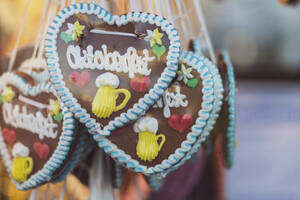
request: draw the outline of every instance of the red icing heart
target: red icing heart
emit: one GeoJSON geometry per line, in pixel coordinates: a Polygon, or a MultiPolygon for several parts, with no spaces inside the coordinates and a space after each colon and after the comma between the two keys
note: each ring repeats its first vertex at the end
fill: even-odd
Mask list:
{"type": "Polygon", "coordinates": [[[81,88],[83,88],[89,81],[91,77],[89,72],[85,71],[84,71],[80,73],[76,71],[73,71],[73,72],[69,74],[69,81],[76,85],[77,86],[81,88]]]}
{"type": "Polygon", "coordinates": [[[191,115],[187,114],[185,114],[180,117],[179,115],[175,114],[174,114],[170,116],[168,120],[168,125],[173,129],[181,133],[192,125],[193,121],[193,119],[191,115]]]}
{"type": "Polygon", "coordinates": [[[16,140],[16,134],[14,130],[11,130],[7,128],[3,128],[2,130],[2,134],[5,140],[9,145],[13,145],[16,140]]]}
{"type": "Polygon", "coordinates": [[[149,87],[151,83],[151,79],[149,77],[139,78],[135,77],[130,80],[130,86],[134,91],[139,92],[143,92],[147,91],[147,90],[149,87]]]}
{"type": "Polygon", "coordinates": [[[49,154],[49,152],[50,150],[48,145],[47,144],[43,144],[40,142],[35,142],[33,146],[34,146],[34,149],[37,154],[38,154],[41,159],[47,158],[49,154]]]}

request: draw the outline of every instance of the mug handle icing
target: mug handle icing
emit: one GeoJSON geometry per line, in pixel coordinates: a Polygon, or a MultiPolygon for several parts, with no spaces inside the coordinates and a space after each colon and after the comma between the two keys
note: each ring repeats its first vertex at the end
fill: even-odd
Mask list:
{"type": "Polygon", "coordinates": [[[27,175],[30,174],[33,169],[33,159],[30,157],[26,157],[26,163],[28,165],[24,167],[25,172],[27,175]]]}
{"type": "Polygon", "coordinates": [[[120,105],[116,106],[114,112],[118,111],[124,108],[128,102],[131,97],[131,93],[126,89],[116,89],[115,91],[118,96],[121,92],[122,93],[126,96],[125,97],[123,101],[120,105]]]}
{"type": "Polygon", "coordinates": [[[160,134],[156,136],[157,142],[160,137],[161,139],[161,141],[159,145],[159,151],[160,151],[162,147],[165,142],[165,135],[161,134],[160,134]]]}

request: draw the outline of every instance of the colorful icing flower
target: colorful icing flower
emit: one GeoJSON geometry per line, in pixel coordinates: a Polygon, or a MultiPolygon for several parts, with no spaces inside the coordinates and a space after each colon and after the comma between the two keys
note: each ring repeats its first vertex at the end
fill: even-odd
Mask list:
{"type": "Polygon", "coordinates": [[[155,44],[162,45],[162,43],[161,38],[162,38],[164,34],[159,32],[157,27],[154,31],[148,30],[147,31],[147,36],[145,38],[146,41],[150,41],[151,45],[151,47],[155,45],[155,44]]]}
{"type": "Polygon", "coordinates": [[[188,68],[187,69],[183,63],[181,66],[181,70],[177,71],[178,77],[177,79],[180,81],[183,80],[186,85],[188,81],[194,77],[191,73],[192,69],[192,67],[188,68]]]}
{"type": "Polygon", "coordinates": [[[61,108],[59,103],[58,100],[54,101],[55,100],[50,100],[50,105],[48,107],[49,111],[50,109],[50,113],[51,117],[53,115],[57,116],[60,112],[60,110],[61,108]]]}
{"type": "Polygon", "coordinates": [[[15,94],[12,88],[10,87],[5,87],[4,90],[1,95],[2,102],[11,102],[15,95],[15,94]]]}
{"type": "Polygon", "coordinates": [[[67,26],[68,24],[68,29],[65,33],[72,35],[72,39],[74,40],[78,40],[79,37],[83,34],[83,30],[85,27],[84,25],[80,25],[80,24],[77,20],[74,24],[68,23],[67,26]]]}

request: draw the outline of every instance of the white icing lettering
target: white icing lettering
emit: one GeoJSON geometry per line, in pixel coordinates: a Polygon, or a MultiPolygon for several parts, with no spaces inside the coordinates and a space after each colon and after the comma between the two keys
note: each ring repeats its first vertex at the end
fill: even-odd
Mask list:
{"type": "Polygon", "coordinates": [[[176,85],[175,92],[177,93],[171,93],[167,90],[163,95],[164,96],[157,101],[157,103],[152,107],[157,108],[163,108],[163,113],[165,118],[169,118],[171,114],[170,112],[170,108],[174,107],[177,108],[181,106],[182,107],[187,107],[188,103],[188,100],[186,100],[186,95],[180,93],[180,88],[177,86],[176,85]],[[164,109],[163,107],[164,104],[164,109]]]}
{"type": "Polygon", "coordinates": [[[73,69],[82,69],[86,68],[91,69],[108,70],[112,71],[129,73],[129,78],[134,78],[136,73],[146,76],[150,75],[152,69],[148,69],[148,62],[154,61],[155,57],[149,57],[149,51],[146,49],[143,50],[143,56],[139,56],[136,49],[133,47],[129,47],[124,55],[120,55],[119,51],[109,52],[107,50],[107,46],[104,44],[101,46],[102,50],[96,50],[95,53],[92,45],[88,45],[86,50],[79,51],[81,50],[79,46],[69,45],[67,49],[66,55],[69,66],[73,69]]]}
{"type": "Polygon", "coordinates": [[[57,133],[58,132],[53,129],[57,128],[57,124],[54,123],[52,118],[50,114],[49,113],[47,118],[46,119],[40,111],[36,112],[35,117],[32,113],[28,114],[27,111],[27,107],[23,106],[21,111],[19,105],[14,106],[10,103],[5,102],[4,104],[3,102],[3,116],[5,123],[9,124],[16,128],[21,128],[29,131],[33,133],[38,134],[40,139],[44,139],[44,137],[55,139],[57,137],[57,133]]]}

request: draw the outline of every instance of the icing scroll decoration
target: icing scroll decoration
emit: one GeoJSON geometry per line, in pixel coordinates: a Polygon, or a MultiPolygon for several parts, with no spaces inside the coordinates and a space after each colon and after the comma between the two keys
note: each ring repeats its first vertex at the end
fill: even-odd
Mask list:
{"type": "Polygon", "coordinates": [[[105,118],[109,117],[112,113],[118,111],[122,109],[126,106],[128,102],[131,97],[131,93],[126,89],[115,89],[119,87],[119,78],[115,75],[109,72],[106,72],[97,77],[96,81],[96,85],[98,88],[98,90],[94,99],[92,103],[92,111],[97,117],[101,118],[105,118]],[[117,100],[120,93],[123,93],[125,97],[121,104],[117,106],[116,104],[116,100],[117,100]]]}
{"type": "Polygon", "coordinates": [[[143,117],[137,121],[134,125],[134,131],[139,134],[138,135],[138,143],[136,148],[137,154],[140,159],[144,161],[150,161],[154,160],[157,156],[162,147],[165,142],[165,135],[162,134],[156,135],[156,133],[158,129],[158,122],[155,118],[149,117],[143,117]]]}
{"type": "Polygon", "coordinates": [[[148,69],[148,62],[154,61],[155,57],[149,57],[149,51],[146,49],[143,50],[143,56],[139,56],[136,49],[133,47],[128,47],[127,51],[123,56],[117,51],[109,52],[106,44],[101,45],[102,50],[96,50],[94,53],[94,48],[92,45],[88,45],[86,49],[81,51],[80,46],[69,45],[67,49],[66,55],[68,63],[71,68],[76,70],[79,69],[91,69],[106,70],[120,72],[129,73],[129,78],[134,78],[136,73],[146,76],[150,75],[152,69],[148,69]]]}
{"type": "Polygon", "coordinates": [[[161,38],[162,38],[164,34],[159,32],[158,28],[157,27],[154,31],[148,30],[147,31],[147,37],[146,35],[145,40],[150,42],[150,45],[152,49],[152,51],[156,56],[158,61],[160,61],[160,57],[166,52],[166,47],[163,45],[162,44],[161,38]]]}
{"type": "Polygon", "coordinates": [[[12,153],[14,157],[11,171],[13,179],[18,182],[21,183],[27,180],[28,179],[28,175],[32,172],[33,168],[33,160],[30,156],[29,158],[29,148],[24,145],[23,144],[18,142],[13,146],[12,153]]]}

